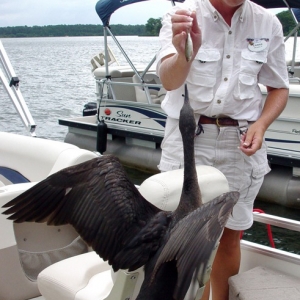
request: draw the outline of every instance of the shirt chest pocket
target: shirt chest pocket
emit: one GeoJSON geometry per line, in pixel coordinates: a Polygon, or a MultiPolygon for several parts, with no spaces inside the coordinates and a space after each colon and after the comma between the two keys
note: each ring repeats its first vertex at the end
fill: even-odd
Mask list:
{"type": "Polygon", "coordinates": [[[257,87],[257,82],[258,74],[261,69],[263,64],[267,62],[267,51],[256,52],[252,52],[247,49],[244,49],[241,54],[241,60],[240,71],[238,77],[238,82],[234,90],[234,95],[235,99],[243,100],[250,99],[254,97],[255,90],[257,87]]]}
{"type": "Polygon", "coordinates": [[[214,87],[216,84],[217,71],[218,67],[218,63],[221,57],[220,52],[215,49],[201,49],[201,47],[194,60],[191,69],[188,76],[186,80],[190,87],[189,94],[190,98],[196,101],[207,102],[212,101],[214,93],[214,87]]]}
{"type": "Polygon", "coordinates": [[[263,64],[267,62],[267,52],[266,50],[258,52],[253,52],[247,49],[243,49],[241,53],[241,64],[240,73],[246,73],[252,75],[258,75],[258,74],[261,69],[263,64]]]}
{"type": "Polygon", "coordinates": [[[190,98],[194,100],[204,102],[208,102],[212,101],[214,92],[214,88],[216,84],[216,80],[218,67],[218,63],[220,59],[220,51],[213,49],[201,49],[201,47],[194,60],[191,69],[188,76],[186,80],[190,87],[189,94],[190,98]]]}

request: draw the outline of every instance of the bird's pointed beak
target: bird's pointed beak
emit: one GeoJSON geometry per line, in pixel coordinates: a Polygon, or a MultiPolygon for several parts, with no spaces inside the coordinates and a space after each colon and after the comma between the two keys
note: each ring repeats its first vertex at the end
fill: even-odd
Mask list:
{"type": "Polygon", "coordinates": [[[187,85],[185,82],[185,90],[184,95],[184,99],[187,103],[189,100],[189,98],[187,85]]]}

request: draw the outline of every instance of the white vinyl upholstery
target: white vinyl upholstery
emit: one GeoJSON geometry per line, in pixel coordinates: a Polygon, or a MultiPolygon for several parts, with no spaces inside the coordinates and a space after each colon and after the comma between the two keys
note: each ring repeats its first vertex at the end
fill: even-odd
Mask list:
{"type": "Polygon", "coordinates": [[[110,266],[106,263],[94,252],[90,252],[85,254],[69,258],[60,262],[55,264],[41,272],[38,278],[38,283],[40,291],[46,299],[69,299],[67,300],[75,299],[77,300],[82,299],[104,299],[109,293],[112,287],[112,282],[110,274],[110,266]],[[98,286],[94,286],[95,279],[102,284],[98,286]],[[87,285],[89,285],[94,288],[89,289],[85,289],[87,285]],[[103,296],[103,298],[98,297],[103,296]]]}
{"type": "Polygon", "coordinates": [[[58,228],[53,226],[48,226],[44,223],[30,223],[15,224],[11,221],[7,219],[5,215],[1,214],[4,210],[2,206],[31,187],[39,181],[44,179],[49,175],[61,169],[96,157],[96,154],[89,151],[80,149],[76,146],[60,142],[8,133],[0,132],[0,167],[8,168],[16,171],[30,181],[25,183],[9,184],[2,182],[0,190],[0,299],[14,300],[25,299],[29,299],[40,295],[35,277],[36,277],[39,269],[34,269],[36,265],[41,268],[51,260],[56,261],[67,256],[70,257],[69,253],[81,253],[88,250],[86,245],[82,241],[78,240],[78,234],[71,226],[65,225],[58,228]]]}
{"type": "MultiPolygon", "coordinates": [[[[149,92],[151,99],[150,98],[152,104],[160,104],[164,97],[166,93],[166,90],[162,87],[160,88],[148,87],[149,92]]],[[[141,85],[137,85],[133,87],[135,87],[136,99],[137,102],[148,103],[149,103],[146,95],[144,87],[141,85]]],[[[161,84],[161,82],[159,78],[156,74],[150,73],[148,73],[144,75],[143,79],[144,83],[149,84],[161,84]]],[[[132,78],[133,83],[141,84],[141,81],[139,77],[135,74],[132,78]]]]}
{"type": "MultiPolygon", "coordinates": [[[[139,189],[140,193],[150,202],[154,204],[161,209],[169,211],[172,211],[176,209],[180,199],[183,181],[183,169],[180,169],[161,173],[152,176],[145,180],[141,185],[139,189]]],[[[197,173],[199,185],[201,189],[202,199],[204,203],[213,199],[223,193],[230,191],[226,177],[219,171],[213,167],[207,166],[197,166],[197,173]]]]}
{"type": "MultiPolygon", "coordinates": [[[[48,300],[108,300],[135,299],[139,291],[140,286],[143,280],[143,272],[142,268],[136,271],[129,273],[125,271],[120,271],[112,278],[111,274],[107,271],[109,267],[107,263],[96,257],[94,252],[85,254],[59,262],[47,268],[39,274],[38,281],[39,288],[43,296],[48,300]],[[98,274],[96,270],[100,270],[98,274]],[[113,285],[113,289],[110,290],[113,285]]],[[[139,188],[142,195],[148,200],[160,208],[166,210],[174,210],[178,205],[182,187],[183,177],[183,170],[181,169],[154,175],[144,181],[139,188]]],[[[224,175],[215,168],[207,166],[198,166],[197,170],[199,185],[200,185],[204,202],[211,200],[223,193],[229,191],[228,183],[224,175]]],[[[191,299],[191,293],[194,298],[197,288],[193,287],[188,293],[186,299],[191,299]]]]}
{"type": "Polygon", "coordinates": [[[10,168],[19,172],[30,181],[33,182],[39,181],[45,178],[49,175],[63,168],[83,162],[96,156],[96,154],[86,150],[80,149],[76,146],[69,144],[40,138],[36,138],[3,132],[0,132],[0,166],[10,168]]]}

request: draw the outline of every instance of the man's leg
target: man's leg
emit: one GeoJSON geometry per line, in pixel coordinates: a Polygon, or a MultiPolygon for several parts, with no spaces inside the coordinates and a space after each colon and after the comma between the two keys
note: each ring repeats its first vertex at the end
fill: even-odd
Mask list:
{"type": "Polygon", "coordinates": [[[237,274],[239,270],[240,264],[241,255],[240,250],[240,231],[237,231],[225,228],[223,234],[221,238],[219,247],[214,261],[212,270],[210,278],[210,283],[208,282],[201,300],[208,300],[210,292],[210,285],[211,283],[212,293],[212,300],[228,300],[229,290],[228,281],[229,277],[237,274]]]}

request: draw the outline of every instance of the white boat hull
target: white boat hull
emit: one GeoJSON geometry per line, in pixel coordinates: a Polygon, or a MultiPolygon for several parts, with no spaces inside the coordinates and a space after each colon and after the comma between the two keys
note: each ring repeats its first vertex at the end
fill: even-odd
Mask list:
{"type": "MultiPolygon", "coordinates": [[[[163,139],[166,115],[158,104],[139,103],[134,101],[106,100],[100,106],[99,120],[104,120],[108,127],[106,153],[113,154],[120,158],[123,164],[130,167],[153,173],[159,172],[157,167],[161,154],[160,146],[163,139]]],[[[265,181],[258,196],[260,200],[271,202],[294,208],[300,208],[300,156],[300,86],[293,84],[290,89],[290,94],[287,106],[282,113],[267,130],[265,137],[268,148],[268,158],[273,171],[265,177],[265,181]]],[[[101,144],[101,140],[97,136],[97,127],[98,119],[97,115],[68,119],[62,119],[58,121],[69,128],[65,141],[83,148],[94,151],[97,149],[97,143],[101,144]]],[[[261,87],[263,94],[267,93],[265,87],[261,87]]]]}

